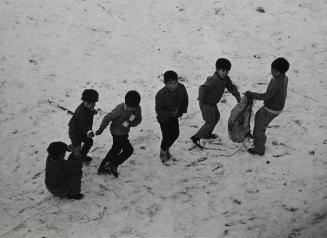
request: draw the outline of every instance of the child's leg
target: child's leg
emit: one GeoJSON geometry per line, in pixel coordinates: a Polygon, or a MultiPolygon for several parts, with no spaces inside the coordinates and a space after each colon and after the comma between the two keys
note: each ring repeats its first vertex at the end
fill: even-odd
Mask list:
{"type": "Polygon", "coordinates": [[[66,186],[67,197],[74,196],[81,193],[81,187],[82,171],[79,171],[73,174],[67,179],[66,184],[67,188],[66,186]]]}
{"type": "Polygon", "coordinates": [[[82,139],[84,139],[83,142],[84,142],[81,150],[80,153],[82,156],[86,156],[88,153],[90,149],[93,145],[93,139],[88,137],[84,138],[82,139]]]}
{"type": "Polygon", "coordinates": [[[259,152],[260,153],[264,153],[265,151],[266,136],[265,133],[267,128],[270,123],[277,115],[278,114],[273,114],[269,112],[262,107],[256,112],[255,119],[255,121],[253,134],[254,138],[253,144],[255,148],[255,150],[259,152]]]}
{"type": "Polygon", "coordinates": [[[50,188],[47,186],[46,186],[49,192],[50,192],[55,196],[61,197],[62,198],[67,197],[71,195],[75,195],[81,192],[81,184],[82,174],[82,170],[80,170],[70,176],[64,181],[62,183],[58,185],[54,188],[50,188]]]}
{"type": "Polygon", "coordinates": [[[161,133],[162,131],[162,135],[161,146],[160,144],[161,149],[165,151],[169,146],[171,139],[172,135],[171,135],[172,133],[170,124],[171,124],[169,120],[168,122],[162,123],[160,123],[161,133]]]}
{"type": "Polygon", "coordinates": [[[101,163],[99,169],[100,170],[104,169],[109,162],[111,160],[118,156],[121,151],[119,136],[113,135],[112,134],[113,140],[113,142],[112,147],[107,154],[101,163]]]}
{"type": "Polygon", "coordinates": [[[203,119],[205,122],[205,124],[200,128],[196,134],[199,138],[203,138],[212,133],[214,129],[220,118],[220,114],[218,109],[216,105],[212,105],[204,103],[200,101],[199,104],[200,104],[200,108],[202,115],[203,119]]]}
{"type": "Polygon", "coordinates": [[[73,129],[69,128],[68,135],[69,133],[69,137],[71,140],[73,148],[72,152],[73,152],[75,158],[81,157],[80,150],[81,152],[81,146],[82,140],[81,136],[78,136],[76,132],[73,131],[73,129]]]}
{"type": "Polygon", "coordinates": [[[119,136],[119,143],[120,147],[122,150],[121,152],[116,158],[113,162],[114,162],[113,164],[117,167],[123,163],[133,154],[134,150],[133,146],[130,143],[128,139],[128,135],[124,136],[119,136]]]}
{"type": "Polygon", "coordinates": [[[113,142],[112,147],[108,153],[107,154],[105,158],[106,161],[108,161],[112,158],[115,157],[120,154],[120,153],[122,149],[120,143],[121,145],[121,141],[120,136],[114,135],[112,135],[113,139],[113,142]]]}
{"type": "Polygon", "coordinates": [[[179,129],[179,125],[178,118],[176,118],[172,120],[169,126],[170,135],[167,145],[168,147],[165,149],[169,149],[171,147],[178,137],[180,132],[179,129]]]}

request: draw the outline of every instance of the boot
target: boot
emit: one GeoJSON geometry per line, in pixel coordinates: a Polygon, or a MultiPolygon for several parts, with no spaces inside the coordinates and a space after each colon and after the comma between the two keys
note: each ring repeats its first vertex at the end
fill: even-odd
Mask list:
{"type": "Polygon", "coordinates": [[[116,165],[111,161],[109,161],[108,166],[109,174],[115,175],[113,176],[117,178],[119,175],[118,171],[117,170],[118,166],[116,165]]]}
{"type": "Polygon", "coordinates": [[[218,137],[218,135],[216,134],[210,133],[203,138],[205,139],[217,139],[218,137]]]}
{"type": "Polygon", "coordinates": [[[85,195],[81,193],[77,193],[79,194],[69,195],[68,194],[67,199],[78,200],[82,199],[84,196],[85,195]]]}
{"type": "Polygon", "coordinates": [[[165,164],[168,160],[168,156],[166,151],[162,149],[160,151],[160,158],[163,164],[165,164]]]}
{"type": "Polygon", "coordinates": [[[111,174],[111,171],[109,169],[108,162],[107,162],[104,160],[99,167],[98,172],[99,175],[104,174],[111,174]]]}
{"type": "Polygon", "coordinates": [[[191,138],[192,142],[198,147],[202,149],[203,147],[200,143],[200,137],[196,136],[198,135],[193,135],[191,138]]]}
{"type": "Polygon", "coordinates": [[[250,148],[247,150],[250,154],[263,156],[264,154],[264,152],[261,152],[257,151],[255,147],[251,148],[250,148]]]}

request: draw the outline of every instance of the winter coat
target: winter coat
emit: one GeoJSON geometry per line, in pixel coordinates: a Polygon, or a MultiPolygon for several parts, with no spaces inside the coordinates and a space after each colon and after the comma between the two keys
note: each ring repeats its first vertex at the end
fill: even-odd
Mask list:
{"type": "Polygon", "coordinates": [[[93,123],[93,119],[95,112],[85,107],[83,103],[81,103],[77,108],[74,113],[74,114],[69,122],[70,131],[73,135],[74,138],[83,138],[87,136],[87,132],[92,129],[93,123]]]}
{"type": "Polygon", "coordinates": [[[273,77],[270,82],[267,88],[265,93],[257,93],[251,92],[251,97],[256,100],[264,100],[264,106],[268,109],[276,111],[282,111],[285,105],[287,93],[288,79],[288,78],[285,74],[283,77],[279,78],[273,77]]]}
{"type": "Polygon", "coordinates": [[[225,79],[220,78],[217,72],[216,71],[213,75],[207,78],[206,82],[199,87],[199,91],[198,100],[208,104],[216,105],[220,100],[226,88],[227,88],[229,92],[231,92],[234,97],[238,100],[240,99],[240,94],[238,91],[237,87],[233,84],[231,80],[228,75],[225,79]]]}
{"type": "Polygon", "coordinates": [[[177,87],[175,91],[169,91],[167,87],[166,86],[159,90],[155,98],[155,110],[157,114],[157,119],[159,123],[163,123],[168,121],[169,119],[173,117],[173,115],[171,112],[175,111],[177,108],[177,117],[181,117],[183,113],[187,113],[188,103],[188,95],[185,87],[182,83],[178,83],[177,87]]]}
{"type": "Polygon", "coordinates": [[[76,173],[81,173],[82,169],[82,163],[78,161],[70,161],[62,159],[54,159],[49,156],[48,156],[46,161],[45,178],[45,183],[47,187],[48,188],[52,190],[60,190],[60,189],[65,187],[65,181],[71,176],[76,173]]]}
{"type": "Polygon", "coordinates": [[[141,107],[137,106],[136,110],[133,112],[127,111],[124,103],[120,103],[122,104],[117,105],[113,110],[104,117],[101,124],[99,129],[102,131],[107,127],[111,121],[110,130],[113,135],[128,135],[130,130],[130,127],[135,127],[141,123],[142,119],[141,111],[141,107]],[[129,120],[133,114],[136,118],[132,121],[129,120]],[[125,127],[123,123],[128,121],[128,125],[125,127]]]}

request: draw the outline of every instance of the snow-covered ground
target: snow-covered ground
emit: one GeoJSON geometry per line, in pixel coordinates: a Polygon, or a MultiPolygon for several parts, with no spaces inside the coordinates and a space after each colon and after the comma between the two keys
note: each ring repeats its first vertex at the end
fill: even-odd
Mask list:
{"type": "MultiPolygon", "coordinates": [[[[0,237],[219,237],[242,238],[327,238],[327,72],[327,0],[205,0],[142,0],[68,0],[64,1],[44,0],[0,0],[0,129],[1,133],[0,182],[0,237]],[[96,175],[99,164],[111,146],[112,140],[108,130],[96,139],[90,155],[95,158],[90,165],[83,168],[82,192],[86,195],[82,201],[61,200],[50,195],[44,187],[44,171],[47,147],[50,142],[59,140],[70,143],[67,132],[70,115],[48,103],[50,99],[74,111],[80,102],[81,92],[86,88],[95,88],[100,95],[99,107],[106,112],[122,101],[126,91],[137,89],[142,97],[143,121],[141,125],[131,130],[130,138],[136,152],[119,170],[119,178],[96,175]],[[221,136],[221,144],[210,144],[211,150],[188,150],[191,145],[189,138],[203,123],[196,98],[199,86],[214,70],[217,57],[228,57],[232,63],[230,75],[241,91],[264,91],[270,79],[270,64],[277,57],[286,57],[290,63],[288,96],[284,112],[273,121],[267,133],[267,151],[264,157],[250,156],[242,145],[232,143],[227,134],[227,121],[235,100],[228,92],[219,106],[221,119],[214,132],[221,136]],[[178,160],[169,166],[162,166],[158,155],[161,134],[154,112],[154,95],[163,86],[161,74],[170,69],[175,70],[188,90],[190,101],[188,113],[180,122],[181,135],[171,151],[178,160]],[[266,11],[257,11],[260,6],[266,11]]],[[[94,130],[102,120],[103,114],[95,118],[94,130]]],[[[257,109],[262,105],[258,101],[253,108],[257,109]]]]}

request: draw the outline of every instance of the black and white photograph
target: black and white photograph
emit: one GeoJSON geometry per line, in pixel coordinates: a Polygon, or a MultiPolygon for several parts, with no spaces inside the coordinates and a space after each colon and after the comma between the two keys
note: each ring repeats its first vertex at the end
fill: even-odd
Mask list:
{"type": "Polygon", "coordinates": [[[63,0],[0,0],[0,204],[0,238],[263,238],[327,238],[327,0],[321,0],[63,0]]]}

